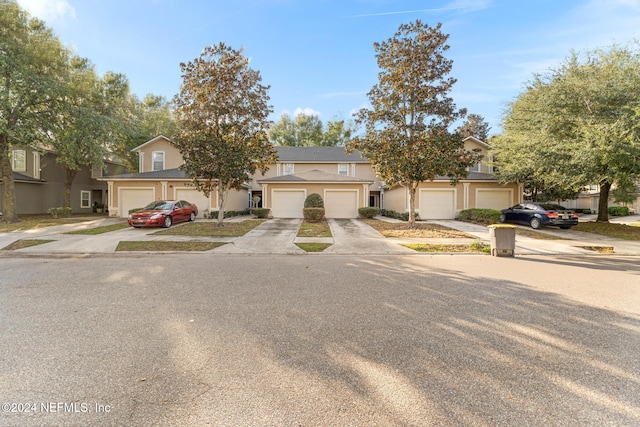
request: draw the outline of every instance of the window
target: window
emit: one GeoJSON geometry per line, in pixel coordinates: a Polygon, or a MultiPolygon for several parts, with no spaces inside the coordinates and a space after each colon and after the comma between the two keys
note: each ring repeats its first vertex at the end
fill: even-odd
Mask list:
{"type": "Polygon", "coordinates": [[[164,152],[152,152],[152,171],[159,171],[164,170],[164,152]]]}
{"type": "Polygon", "coordinates": [[[91,193],[88,191],[81,191],[81,208],[90,208],[91,206],[91,193]]]}
{"type": "Polygon", "coordinates": [[[474,165],[469,167],[469,172],[480,172],[480,164],[479,162],[474,165]]]}
{"type": "Polygon", "coordinates": [[[292,163],[286,163],[284,164],[283,165],[283,175],[292,175],[294,172],[294,164],[292,163]]]}
{"type": "Polygon", "coordinates": [[[26,171],[26,154],[25,150],[12,150],[12,167],[13,171],[23,172],[26,171]]]}
{"type": "Polygon", "coordinates": [[[348,176],[348,166],[350,165],[343,163],[339,164],[338,165],[338,174],[346,176],[348,176]]]}
{"type": "Polygon", "coordinates": [[[34,170],[33,174],[34,178],[39,179],[40,179],[40,153],[34,150],[33,155],[33,164],[34,170]]]}

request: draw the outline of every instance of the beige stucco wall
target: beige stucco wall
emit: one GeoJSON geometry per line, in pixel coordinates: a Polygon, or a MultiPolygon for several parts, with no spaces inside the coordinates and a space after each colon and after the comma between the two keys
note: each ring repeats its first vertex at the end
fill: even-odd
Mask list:
{"type": "Polygon", "coordinates": [[[163,138],[159,138],[158,140],[145,146],[138,150],[140,163],[139,164],[139,172],[148,172],[152,171],[152,153],[155,151],[165,152],[165,169],[174,169],[180,167],[183,163],[182,157],[178,149],[170,142],[163,138]]]}
{"type": "Polygon", "coordinates": [[[307,196],[313,193],[317,193],[321,195],[324,201],[326,190],[358,190],[358,208],[368,206],[368,198],[369,194],[368,189],[368,184],[354,184],[324,183],[279,183],[275,184],[266,184],[266,189],[263,187],[262,199],[263,207],[271,208],[271,196],[274,189],[282,190],[285,189],[293,189],[295,190],[304,189],[307,196]]]}

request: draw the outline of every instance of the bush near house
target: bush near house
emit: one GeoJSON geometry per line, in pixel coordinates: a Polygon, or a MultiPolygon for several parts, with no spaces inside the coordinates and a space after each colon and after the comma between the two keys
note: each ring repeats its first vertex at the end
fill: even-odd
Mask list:
{"type": "MultiPolygon", "coordinates": [[[[247,209],[239,211],[235,211],[231,210],[227,211],[224,212],[224,219],[229,218],[246,215],[249,215],[251,212],[249,208],[247,208],[247,209]]],[[[209,214],[204,218],[211,219],[218,219],[218,212],[220,211],[210,211],[209,214]]]]}
{"type": "Polygon", "coordinates": [[[128,212],[129,215],[136,212],[143,210],[145,208],[132,208],[134,209],[130,209],[128,212]]]}
{"type": "Polygon", "coordinates": [[[631,213],[629,213],[629,208],[625,206],[610,206],[612,207],[608,207],[608,214],[611,216],[627,216],[631,213]]]}
{"type": "Polygon", "coordinates": [[[358,209],[359,216],[363,218],[369,218],[369,219],[373,218],[379,214],[380,213],[380,209],[375,207],[363,207],[358,209]]]}
{"type": "Polygon", "coordinates": [[[53,218],[63,218],[70,217],[72,213],[72,208],[68,207],[54,207],[48,209],[47,212],[52,215],[53,218]]]}
{"type": "Polygon", "coordinates": [[[317,193],[313,193],[308,195],[304,202],[303,215],[305,221],[310,222],[318,222],[324,219],[325,213],[324,205],[322,197],[317,193]]]}
{"type": "Polygon", "coordinates": [[[262,219],[268,218],[269,213],[271,209],[265,208],[255,208],[251,209],[250,213],[257,217],[257,218],[262,219]]]}
{"type": "MultiPolygon", "coordinates": [[[[392,210],[382,209],[381,209],[379,213],[380,215],[388,217],[405,221],[409,221],[409,213],[407,212],[400,213],[392,210]]],[[[420,219],[418,214],[416,212],[416,220],[420,219]]]]}
{"type": "Polygon", "coordinates": [[[499,222],[501,212],[497,210],[491,209],[485,209],[473,208],[460,211],[456,219],[460,221],[486,225],[493,224],[499,222]]]}

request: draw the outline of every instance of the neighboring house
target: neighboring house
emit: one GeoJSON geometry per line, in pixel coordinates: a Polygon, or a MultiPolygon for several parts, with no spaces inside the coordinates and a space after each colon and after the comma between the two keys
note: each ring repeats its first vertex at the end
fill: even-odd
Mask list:
{"type": "MultiPolygon", "coordinates": [[[[65,169],[56,162],[57,155],[54,151],[46,150],[38,150],[32,147],[13,146],[11,150],[11,161],[14,176],[16,199],[16,214],[45,214],[49,208],[62,206],[65,180],[65,169]]],[[[107,197],[107,184],[98,180],[104,174],[100,168],[91,168],[86,166],[79,171],[74,180],[71,190],[71,207],[74,213],[92,213],[95,201],[106,205],[107,197]]],[[[108,161],[104,163],[107,170],[105,174],[110,175],[124,172],[124,166],[114,161],[108,161]]],[[[2,210],[2,201],[0,197],[0,213],[2,210]]]]}
{"type": "MultiPolygon", "coordinates": [[[[241,191],[231,190],[227,200],[226,210],[243,210],[252,206],[269,208],[273,217],[290,218],[301,218],[304,201],[309,194],[318,193],[323,197],[327,218],[354,218],[358,216],[358,208],[372,206],[403,212],[409,209],[408,191],[404,186],[386,187],[377,177],[370,163],[357,152],[347,154],[342,147],[276,147],[278,160],[263,177],[259,172],[241,191]]],[[[109,176],[101,179],[108,182],[108,205],[111,216],[126,217],[130,209],[142,207],[152,201],[162,199],[183,199],[196,204],[201,214],[205,210],[213,211],[219,209],[217,194],[206,197],[194,187],[193,182],[179,168],[183,162],[179,152],[167,137],[159,136],[131,150],[138,153],[140,167],[138,173],[109,176]]],[[[492,174],[486,163],[483,161],[471,169],[467,178],[452,187],[446,177],[421,184],[417,192],[416,207],[421,219],[441,219],[454,218],[460,210],[476,207],[502,209],[522,201],[522,185],[515,184],[501,185],[492,174]]],[[[479,148],[485,155],[489,148],[486,143],[471,137],[464,140],[466,149],[479,148]]]]}
{"type": "MultiPolygon", "coordinates": [[[[561,204],[570,209],[588,209],[594,214],[598,213],[600,190],[600,186],[596,184],[585,187],[581,193],[579,193],[575,199],[558,201],[561,204]]],[[[635,213],[640,212],[640,182],[636,189],[636,197],[634,201],[630,203],[617,203],[613,202],[613,196],[610,192],[610,198],[608,202],[608,207],[617,206],[625,206],[629,208],[630,212],[635,213]]]]}

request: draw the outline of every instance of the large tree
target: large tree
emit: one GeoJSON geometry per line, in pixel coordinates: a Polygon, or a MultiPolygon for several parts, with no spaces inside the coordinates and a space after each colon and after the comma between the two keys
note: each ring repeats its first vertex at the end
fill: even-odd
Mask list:
{"type": "Polygon", "coordinates": [[[103,161],[109,153],[109,140],[112,136],[113,129],[117,127],[119,106],[126,101],[129,95],[127,79],[122,75],[109,72],[102,78],[98,77],[93,66],[86,58],[73,57],[70,63],[71,70],[63,106],[60,107],[58,124],[50,134],[53,147],[57,153],[56,162],[62,165],[65,170],[63,207],[71,207],[71,187],[77,174],[83,166],[103,167],[103,161]]]}
{"type": "Polygon", "coordinates": [[[479,161],[479,153],[465,150],[461,135],[449,130],[455,121],[465,116],[465,110],[458,110],[449,94],[456,80],[448,76],[452,68],[452,61],[445,57],[448,36],[441,32],[441,23],[432,28],[418,20],[413,23],[401,25],[393,37],[384,42],[374,44],[379,71],[379,81],[368,94],[371,108],[361,109],[356,115],[356,123],[365,125],[365,135],[354,138],[349,145],[349,149],[359,149],[366,158],[370,159],[376,172],[387,185],[401,184],[407,187],[410,197],[409,226],[415,226],[415,198],[416,190],[421,182],[432,180],[439,176],[448,176],[453,184],[461,178],[466,177],[468,167],[479,161]]]}
{"type": "Polygon", "coordinates": [[[611,189],[617,186],[626,186],[640,178],[640,67],[640,52],[626,47],[614,46],[608,49],[599,49],[580,55],[574,52],[562,65],[544,74],[536,75],[527,88],[509,108],[503,120],[503,133],[492,142],[498,168],[498,175],[504,180],[529,173],[530,180],[553,185],[566,190],[589,184],[599,184],[600,190],[597,222],[608,222],[608,202],[611,189]]]}
{"type": "Polygon", "coordinates": [[[185,161],[183,169],[193,179],[196,186],[207,195],[216,189],[219,201],[218,226],[223,224],[225,203],[229,189],[241,189],[256,171],[266,172],[269,163],[275,162],[276,153],[266,134],[269,126],[268,116],[273,111],[269,103],[268,86],[263,85],[260,73],[249,67],[249,61],[241,52],[221,43],[216,46],[206,47],[200,57],[190,62],[181,64],[183,83],[175,100],[177,119],[181,129],[174,141],[185,161]]]}
{"type": "Polygon", "coordinates": [[[17,219],[15,186],[10,156],[13,147],[17,145],[31,145],[50,131],[58,117],[57,113],[65,86],[65,77],[68,71],[68,52],[42,21],[31,17],[12,0],[0,0],[0,165],[2,172],[2,193],[3,221],[13,222],[17,219]]]}
{"type": "Polygon", "coordinates": [[[482,116],[475,114],[469,114],[466,118],[462,125],[459,126],[457,130],[463,138],[470,137],[474,137],[484,142],[488,141],[490,126],[485,120],[482,116]]]}
{"type": "Polygon", "coordinates": [[[300,113],[296,115],[294,120],[286,112],[269,130],[269,138],[275,144],[281,146],[344,146],[350,140],[354,130],[353,124],[344,120],[338,119],[328,121],[326,127],[318,115],[300,113]]]}

